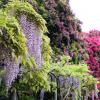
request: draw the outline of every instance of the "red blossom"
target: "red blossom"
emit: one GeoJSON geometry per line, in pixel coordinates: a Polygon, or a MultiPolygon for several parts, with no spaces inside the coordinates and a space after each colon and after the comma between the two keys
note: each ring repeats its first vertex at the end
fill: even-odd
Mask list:
{"type": "MultiPolygon", "coordinates": [[[[88,54],[89,54],[89,58],[88,58],[87,62],[90,72],[89,73],[95,77],[99,79],[100,79],[100,60],[99,62],[100,58],[100,52],[99,54],[100,50],[100,31],[96,30],[92,30],[88,33],[79,33],[82,35],[80,36],[85,45],[85,48],[88,54]]],[[[100,84],[98,85],[97,85],[100,90],[100,84]]]]}

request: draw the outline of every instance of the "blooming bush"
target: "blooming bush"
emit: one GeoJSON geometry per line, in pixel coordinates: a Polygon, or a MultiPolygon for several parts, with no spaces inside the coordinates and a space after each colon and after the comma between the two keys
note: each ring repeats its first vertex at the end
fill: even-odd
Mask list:
{"type": "Polygon", "coordinates": [[[90,32],[84,35],[82,32],[83,35],[81,35],[85,37],[81,39],[83,39],[85,44],[85,48],[89,55],[87,62],[88,66],[89,66],[90,74],[92,74],[94,77],[99,78],[100,78],[100,31],[95,30],[91,30],[90,32]]]}

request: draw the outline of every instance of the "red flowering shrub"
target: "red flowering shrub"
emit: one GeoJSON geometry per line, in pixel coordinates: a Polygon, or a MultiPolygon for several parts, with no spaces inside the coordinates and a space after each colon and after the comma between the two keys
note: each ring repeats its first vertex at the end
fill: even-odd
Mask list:
{"type": "Polygon", "coordinates": [[[81,39],[84,40],[85,46],[85,48],[88,54],[89,54],[89,59],[88,57],[87,63],[89,67],[90,73],[94,76],[98,78],[100,78],[100,31],[96,30],[92,30],[88,33],[81,33],[81,39]]]}

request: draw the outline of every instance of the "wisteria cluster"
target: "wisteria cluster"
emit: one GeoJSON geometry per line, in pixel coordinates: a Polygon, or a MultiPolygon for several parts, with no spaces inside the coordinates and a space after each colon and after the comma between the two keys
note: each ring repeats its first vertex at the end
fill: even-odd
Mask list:
{"type": "Polygon", "coordinates": [[[68,86],[72,88],[79,88],[80,86],[80,82],[78,78],[73,77],[69,77],[65,78],[60,76],[59,78],[61,87],[64,87],[64,85],[66,89],[66,85],[68,88],[68,86]]]}
{"type": "Polygon", "coordinates": [[[73,77],[69,77],[65,78],[61,76],[59,77],[60,85],[60,89],[62,98],[64,98],[68,99],[69,96],[72,96],[75,100],[74,94],[75,96],[75,90],[79,91],[81,86],[80,80],[77,78],[73,77]],[[66,95],[67,93],[67,97],[66,95]],[[68,90],[69,90],[69,91],[68,92],[68,90]]]}
{"type": "Polygon", "coordinates": [[[24,33],[27,40],[27,43],[26,44],[28,49],[28,53],[29,55],[27,56],[33,56],[35,58],[36,64],[39,66],[37,67],[41,67],[41,50],[42,38],[41,33],[38,27],[35,22],[27,20],[27,15],[23,14],[24,15],[21,15],[19,19],[21,27],[22,27],[23,31],[23,33],[24,33]]]}
{"type": "Polygon", "coordinates": [[[9,48],[5,48],[1,43],[0,46],[0,67],[4,68],[5,72],[4,81],[7,88],[7,89],[11,87],[12,82],[16,79],[19,72],[19,65],[20,61],[19,59],[16,63],[16,59],[12,57],[11,53],[9,48]]]}
{"type": "MultiPolygon", "coordinates": [[[[2,28],[0,27],[2,30],[5,27],[7,27],[7,29],[4,29],[4,31],[0,30],[0,39],[5,43],[1,43],[0,46],[0,65],[4,68],[6,73],[5,74],[4,79],[7,90],[8,89],[12,86],[12,82],[14,82],[18,74],[20,69],[19,68],[22,58],[27,59],[23,57],[25,56],[26,57],[27,52],[26,48],[28,49],[28,53],[27,57],[31,57],[35,58],[36,64],[37,62],[38,67],[41,67],[41,52],[42,36],[41,32],[44,27],[46,28],[44,19],[36,12],[35,11],[28,2],[23,2],[22,4],[19,0],[18,3],[15,8],[16,9],[15,11],[20,9],[20,12],[21,10],[25,13],[23,15],[22,12],[19,14],[19,12],[12,12],[16,15],[12,15],[12,18],[9,18],[8,15],[6,15],[8,19],[6,21],[5,15],[4,18],[5,18],[4,21],[1,15],[0,26],[1,24],[2,28]],[[28,13],[32,13],[34,17],[35,15],[36,20],[32,21],[34,20],[28,17],[30,17],[28,13]],[[2,39],[1,35],[2,35],[7,38],[2,39]],[[8,35],[6,37],[5,33],[8,35]],[[26,40],[27,38],[27,41],[24,41],[24,39],[26,40]],[[39,23],[39,25],[36,24],[39,23]],[[13,54],[16,53],[16,55],[13,54]],[[18,19],[19,16],[19,21],[18,19]],[[25,50],[25,55],[24,53],[25,50]],[[24,8],[24,12],[23,10],[24,8]],[[26,10],[26,14],[25,12],[26,10]],[[18,13],[19,15],[17,15],[18,13]],[[4,32],[6,31],[8,32],[4,32]],[[23,30],[23,34],[22,32],[23,30]],[[16,59],[17,57],[17,61],[16,59]],[[20,5],[21,4],[23,5],[20,5]],[[7,21],[9,22],[6,22],[7,21]],[[38,23],[35,23],[36,22],[38,23]]],[[[9,9],[9,14],[12,10],[12,7],[17,3],[12,1],[7,3],[9,3],[6,8],[5,6],[5,14],[7,9],[7,12],[9,9]]],[[[2,13],[1,14],[2,16],[2,13]]]]}

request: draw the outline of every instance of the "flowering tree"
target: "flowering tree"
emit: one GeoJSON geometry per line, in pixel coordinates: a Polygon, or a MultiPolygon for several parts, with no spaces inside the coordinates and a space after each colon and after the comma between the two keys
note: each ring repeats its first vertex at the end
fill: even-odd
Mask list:
{"type": "Polygon", "coordinates": [[[87,62],[88,66],[89,66],[90,74],[91,74],[95,77],[99,79],[100,77],[100,31],[96,30],[91,30],[90,32],[86,34],[87,33],[83,34],[85,33],[82,33],[83,38],[81,39],[84,40],[85,46],[85,48],[89,55],[87,62]]]}
{"type": "Polygon", "coordinates": [[[91,37],[93,38],[89,37],[91,38],[86,38],[86,41],[85,39],[87,46],[88,47],[86,47],[89,54],[89,59],[87,61],[88,66],[89,64],[89,68],[90,70],[92,75],[98,78],[100,77],[100,64],[99,60],[100,60],[99,58],[100,54],[99,55],[100,47],[100,37],[91,37]]]}
{"type": "Polygon", "coordinates": [[[42,17],[44,17],[44,18],[47,22],[47,27],[50,33],[49,35],[47,32],[47,34],[51,40],[50,42],[52,47],[56,48],[54,47],[56,47],[60,49],[61,50],[65,49],[62,47],[67,47],[67,46],[69,47],[73,42],[73,41],[77,40],[77,33],[81,31],[81,26],[80,28],[81,22],[81,21],[77,19],[73,13],[73,11],[71,9],[69,2],[69,0],[45,0],[44,6],[45,4],[45,9],[46,15],[42,17]],[[67,3],[64,3],[65,2],[67,3]]]}

